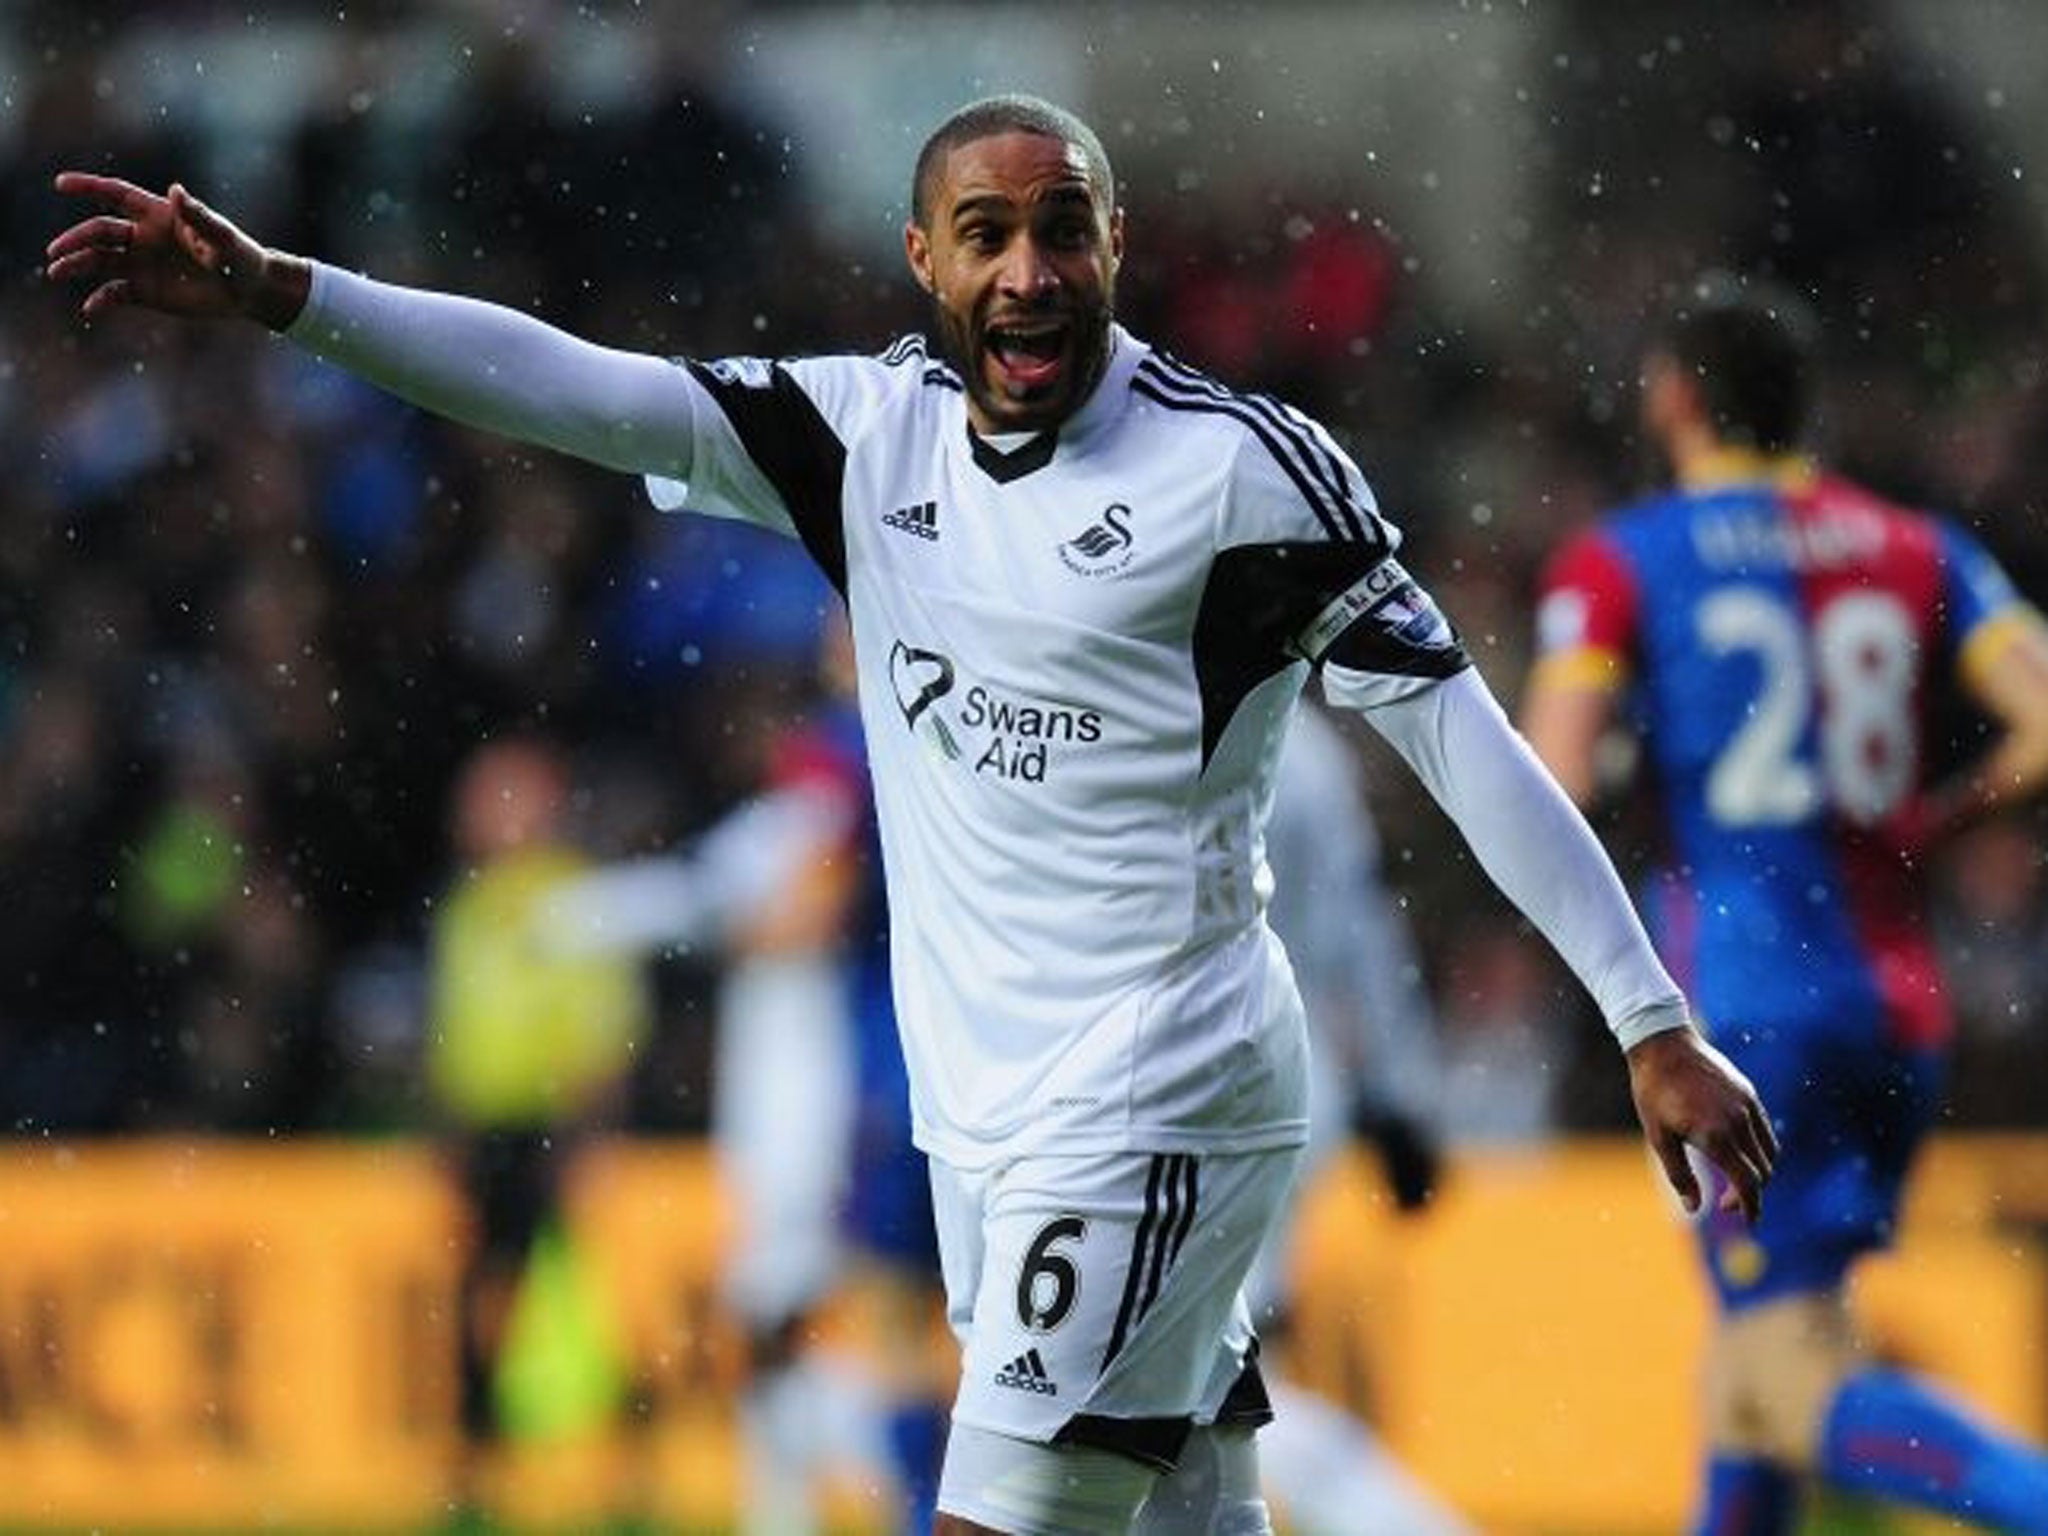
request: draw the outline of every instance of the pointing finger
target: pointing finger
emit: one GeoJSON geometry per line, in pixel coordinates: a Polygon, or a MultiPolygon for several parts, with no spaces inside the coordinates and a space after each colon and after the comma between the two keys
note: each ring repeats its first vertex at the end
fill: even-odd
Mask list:
{"type": "Polygon", "coordinates": [[[139,217],[164,200],[154,194],[123,179],[84,172],[68,171],[56,175],[53,185],[60,194],[93,199],[132,217],[139,217]]]}

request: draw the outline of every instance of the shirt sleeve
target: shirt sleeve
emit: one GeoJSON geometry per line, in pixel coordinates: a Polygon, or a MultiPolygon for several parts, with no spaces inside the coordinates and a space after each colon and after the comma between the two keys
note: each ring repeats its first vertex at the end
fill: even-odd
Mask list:
{"type": "Polygon", "coordinates": [[[1655,953],[1614,868],[1586,822],[1513,728],[1476,671],[1468,670],[1438,686],[1385,704],[1364,717],[1397,749],[1450,817],[1494,883],[1536,927],[1592,995],[1611,1031],[1625,1050],[1653,1034],[1687,1024],[1690,1016],[1684,997],[1655,953]]]}
{"type": "Polygon", "coordinates": [[[464,297],[384,283],[316,262],[306,306],[285,333],[295,344],[416,405],[460,422],[628,472],[688,475],[700,402],[676,368],[660,358],[595,345],[517,311],[464,297]]]}
{"type": "Polygon", "coordinates": [[[1428,685],[1471,665],[1461,642],[1441,610],[1394,556],[1400,533],[1380,512],[1370,487],[1352,460],[1317,423],[1276,403],[1253,399],[1239,407],[1248,431],[1235,460],[1214,583],[1229,593],[1228,611],[1252,650],[1321,668],[1332,702],[1357,708],[1428,685]]]}
{"type": "Polygon", "coordinates": [[[1638,629],[1638,595],[1634,574],[1620,551],[1604,533],[1592,530],[1567,541],[1550,561],[1540,580],[1537,607],[1537,668],[1547,679],[1594,687],[1618,687],[1627,680],[1638,629]]]}
{"type": "Polygon", "coordinates": [[[799,537],[836,588],[846,590],[843,496],[848,445],[894,384],[919,363],[922,354],[900,348],[882,359],[841,356],[774,360],[750,356],[678,363],[703,406],[695,412],[690,473],[685,477],[653,475],[646,480],[650,497],[661,510],[688,510],[747,520],[799,537]]]}
{"type": "Polygon", "coordinates": [[[1966,676],[1987,665],[2019,629],[2043,624],[2042,614],[2020,594],[1998,563],[1972,535],[1946,520],[1937,525],[1944,576],[1943,605],[1949,637],[1961,672],[1966,676]]]}

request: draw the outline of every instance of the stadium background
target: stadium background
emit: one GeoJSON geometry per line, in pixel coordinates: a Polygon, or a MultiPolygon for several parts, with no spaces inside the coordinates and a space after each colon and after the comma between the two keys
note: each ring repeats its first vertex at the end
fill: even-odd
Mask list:
{"type": "MultiPolygon", "coordinates": [[[[1347,440],[1498,692],[1519,690],[1535,566],[1554,539],[1651,473],[1631,424],[1634,349],[1657,306],[1702,268],[1769,266],[1816,294],[1834,343],[1824,443],[1843,468],[1965,517],[2037,601],[2048,601],[2048,383],[2043,373],[2048,14],[2026,3],[1550,4],[964,6],[781,4],[12,4],[0,6],[0,198],[10,262],[0,316],[0,1124],[0,1526],[407,1522],[432,1512],[449,1439],[441,1351],[453,1226],[421,1074],[426,923],[452,875],[450,785],[479,738],[539,731],[575,756],[579,836],[594,853],[638,852],[700,829],[751,786],[761,742],[805,702],[821,589],[791,552],[733,529],[657,517],[628,482],[427,421],[256,336],[119,319],[85,330],[34,269],[66,210],[44,189],[61,165],[188,183],[268,240],[390,277],[477,292],[620,345],[704,355],[878,344],[919,321],[897,251],[907,167],[923,129],[961,98],[1016,86],[1071,102],[1104,131],[1133,221],[1121,306],[1133,326],[1223,376],[1297,401],[1347,440]]],[[[1669,1530],[1683,1499],[1686,1380],[1699,1303],[1672,1228],[1626,1142],[1622,1075],[1584,1002],[1478,876],[1434,811],[1361,740],[1444,1025],[1460,1178],[1437,1225],[1393,1231],[1374,1202],[1337,1199],[1314,1254],[1347,1392],[1452,1493],[1501,1530],[1669,1530]]],[[[1928,1257],[1892,1284],[1893,1346],[1941,1362],[2037,1433],[2048,1421],[2037,1134],[2048,1128],[2048,897],[2040,814],[1972,834],[1930,872],[1963,1021],[1950,1142],[1916,1209],[1928,1257]]],[[[722,1213],[704,1167],[707,975],[670,964],[609,1178],[588,1178],[592,1215],[648,1294],[621,1303],[677,1385],[644,1441],[658,1508],[710,1520],[722,1485],[684,1465],[722,1432],[715,1389],[731,1382],[711,1283],[722,1213]]]]}

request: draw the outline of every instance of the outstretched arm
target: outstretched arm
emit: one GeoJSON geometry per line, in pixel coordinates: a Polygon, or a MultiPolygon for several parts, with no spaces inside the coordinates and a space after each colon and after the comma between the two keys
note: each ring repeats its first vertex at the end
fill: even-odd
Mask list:
{"type": "Polygon", "coordinates": [[[59,234],[47,248],[46,276],[87,285],[81,311],[90,319],[133,305],[179,316],[243,318],[259,322],[404,399],[454,420],[628,471],[688,479],[698,390],[686,372],[659,358],[596,346],[511,309],[459,297],[379,283],[265,247],[176,184],[163,197],[116,178],[67,171],[56,178],[57,191],[94,202],[102,209],[59,234]]]}
{"type": "Polygon", "coordinates": [[[1366,717],[1401,753],[1453,820],[1494,882],[1540,931],[1587,987],[1627,1053],[1633,1098],[1646,1138],[1688,1210],[1697,1210],[1702,1195],[1683,1148],[1695,1145],[1729,1178],[1729,1199],[1754,1221],[1778,1148],[1767,1117],[1748,1081],[1693,1029],[1684,999],[1656,957],[1611,863],[1586,822],[1511,725],[1476,672],[1471,669],[1368,711],[1366,717]]]}

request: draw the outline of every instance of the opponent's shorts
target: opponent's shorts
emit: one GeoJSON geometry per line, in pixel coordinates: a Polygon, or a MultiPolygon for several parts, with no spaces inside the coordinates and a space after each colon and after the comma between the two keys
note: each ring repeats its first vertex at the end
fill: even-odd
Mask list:
{"type": "Polygon", "coordinates": [[[932,1159],[934,1206],[951,1323],[962,1348],[961,1382],[953,1413],[954,1422],[1023,1440],[1097,1447],[1166,1471],[1174,1466],[1193,1423],[1265,1423],[1271,1412],[1255,1370],[1256,1342],[1241,1287],[1267,1231],[1286,1209],[1301,1153],[1287,1149],[1224,1155],[1118,1153],[1095,1156],[1035,1156],[971,1174],[932,1159]]]}
{"type": "Polygon", "coordinates": [[[1875,1031],[1834,1019],[1811,1029],[1715,1029],[1714,1042],[1752,1082],[1774,1123],[1781,1148],[1755,1228],[1716,1207],[1724,1182],[1716,1172],[1697,1231],[1713,1284],[1724,1309],[1735,1311],[1783,1296],[1838,1287],[1854,1259],[1893,1240],[1904,1181],[1938,1103],[1942,1073],[1939,1053],[1884,1044],[1875,1031]]]}

